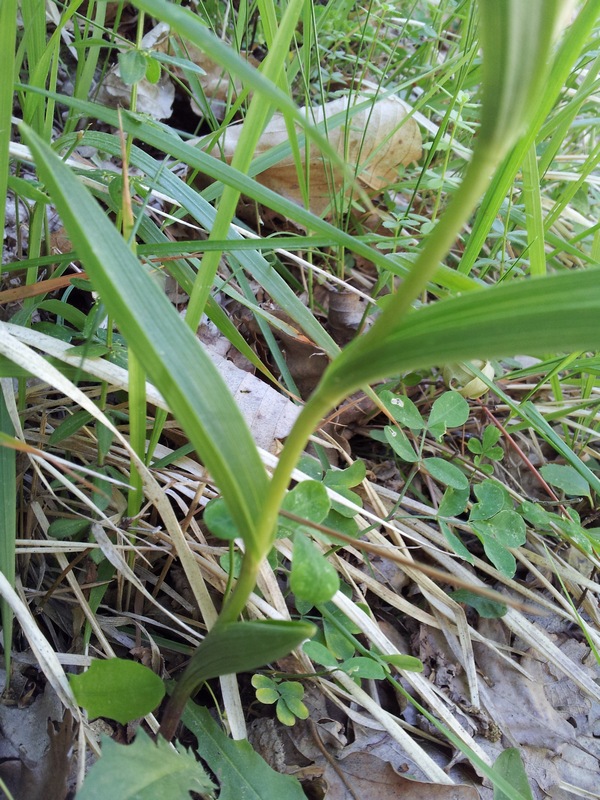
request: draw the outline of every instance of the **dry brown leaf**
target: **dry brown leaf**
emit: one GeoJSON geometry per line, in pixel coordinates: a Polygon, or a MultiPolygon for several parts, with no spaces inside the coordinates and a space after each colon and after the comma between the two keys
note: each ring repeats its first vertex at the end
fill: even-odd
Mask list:
{"type": "MultiPolygon", "coordinates": [[[[347,122],[329,130],[327,136],[332,147],[356,174],[359,182],[364,187],[377,193],[397,182],[399,167],[417,160],[421,154],[421,137],[417,123],[410,117],[408,106],[395,96],[375,101],[369,108],[353,115],[347,122]]],[[[329,170],[316,147],[310,147],[309,188],[310,210],[319,215],[326,214],[334,195],[345,188],[340,170],[329,170]]],[[[257,176],[259,182],[288,199],[303,206],[303,199],[293,158],[291,154],[257,176]]],[[[316,106],[307,111],[307,117],[314,125],[337,114],[348,112],[350,108],[369,99],[363,95],[355,95],[351,98],[340,98],[322,106],[316,106]]],[[[283,115],[275,114],[259,140],[255,153],[259,155],[290,140],[283,115]]],[[[228,127],[219,146],[213,149],[212,154],[218,158],[221,154],[230,163],[237,146],[242,126],[237,124],[228,127]]]]}
{"type": "Polygon", "coordinates": [[[420,782],[403,777],[396,772],[390,763],[368,753],[355,752],[332,763],[328,761],[323,777],[328,786],[324,800],[356,800],[356,798],[377,798],[377,800],[436,800],[478,800],[478,794],[475,788],[464,785],[445,785],[420,782]]]}

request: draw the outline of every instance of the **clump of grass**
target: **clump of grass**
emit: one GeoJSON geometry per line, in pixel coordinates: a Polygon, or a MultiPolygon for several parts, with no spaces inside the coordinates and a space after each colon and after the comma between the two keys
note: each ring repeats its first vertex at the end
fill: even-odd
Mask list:
{"type": "MultiPolygon", "coordinates": [[[[10,580],[16,542],[34,533],[22,552],[55,560],[40,594],[29,592],[46,612],[45,633],[63,653],[72,645],[53,624],[65,580],[79,609],[82,650],[71,666],[145,647],[155,672],[165,657],[172,672],[190,658],[161,717],[161,733],[170,740],[189,697],[207,680],[220,677],[220,696],[232,734],[243,738],[246,724],[234,674],[277,660],[315,632],[321,647],[296,654],[300,671],[314,676],[316,663],[334,671],[313,680],[341,704],[350,696],[370,712],[435,782],[450,780],[421,747],[353,679],[379,677],[399,687],[393,671],[400,669],[446,734],[506,794],[511,783],[434,695],[411,655],[399,653],[375,621],[380,600],[422,621],[423,611],[367,572],[370,554],[397,560],[457,637],[472,705],[481,703],[466,610],[434,581],[501,601],[481,580],[485,574],[509,589],[503,623],[595,696],[594,684],[513,606],[535,602],[581,625],[592,642],[597,634],[588,597],[583,618],[546,577],[544,598],[512,581],[516,566],[537,576],[546,540],[567,543],[595,563],[598,542],[569,503],[579,489],[590,502],[599,487],[592,439],[597,426],[594,356],[600,298],[595,263],[600,239],[589,220],[599,201],[593,175],[598,149],[568,135],[573,119],[586,131],[594,83],[587,62],[596,16],[588,3],[559,39],[562,2],[437,4],[425,15],[373,3],[367,10],[348,10],[347,26],[338,26],[341,8],[292,0],[283,8],[262,2],[258,19],[241,6],[215,34],[202,15],[159,0],[140,0],[134,48],[139,50],[146,14],[162,20],[243,82],[242,101],[231,96],[224,118],[243,114],[244,127],[231,165],[223,164],[162,125],[137,115],[133,88],[130,111],[117,112],[86,100],[93,73],[84,65],[101,59],[102,8],[75,33],[79,63],[71,97],[58,92],[58,66],[75,5],[66,5],[52,34],[33,4],[22,4],[28,37],[18,32],[14,5],[2,5],[2,39],[12,57],[15,39],[24,76],[16,96],[39,183],[10,173],[8,154],[21,166],[29,157],[10,134],[7,91],[0,99],[0,181],[22,195],[30,207],[28,259],[7,268],[26,270],[22,310],[2,329],[2,376],[18,378],[17,402],[8,379],[0,412],[5,500],[3,572],[10,580]],[[253,180],[255,143],[276,108],[286,119],[292,154],[303,182],[302,137],[321,149],[325,160],[343,170],[322,129],[315,129],[298,109],[302,101],[327,100],[342,76],[352,91],[375,78],[376,94],[399,92],[413,103],[415,116],[431,136],[423,166],[415,165],[384,195],[385,215],[375,209],[394,236],[362,235],[349,212],[325,221],[253,180]],[[205,313],[261,371],[295,388],[276,334],[283,330],[320,348],[329,365],[300,412],[277,459],[258,449],[235,399],[195,333],[205,313]],[[351,255],[372,265],[373,324],[341,351],[317,317],[296,295],[300,273],[260,227],[250,239],[233,222],[242,193],[305,230],[286,239],[286,247],[302,249],[312,293],[315,264],[327,281],[328,247],[338,283],[360,274],[337,269],[351,255]],[[321,422],[356,390],[363,390],[389,417],[387,440],[411,468],[402,496],[366,478],[357,459],[343,477],[327,466],[321,422]],[[469,366],[500,403],[483,427],[476,402],[463,414],[434,387],[443,364],[524,355],[544,356],[531,367],[496,361],[494,376],[469,366]],[[551,512],[533,501],[494,448],[523,453],[522,430],[535,448],[542,440],[567,463],[568,473],[538,471],[529,456],[524,462],[555,505],[551,512]],[[215,298],[219,290],[250,310],[263,341],[255,354],[215,298]],[[59,297],[50,297],[75,255],[85,271],[78,288],[97,293],[89,309],[75,309],[69,299],[76,281],[59,297]],[[50,256],[45,217],[47,203],[56,204],[75,253],[50,256]],[[82,145],[120,162],[123,179],[77,160],[60,161],[82,145]],[[253,23],[268,53],[257,72],[220,35],[248,48],[253,23]],[[184,322],[152,275],[157,266],[188,296],[184,322]],[[187,217],[207,235],[199,241],[173,243],[174,221],[187,217]],[[170,168],[175,161],[216,181],[201,194],[170,168]],[[429,382],[411,416],[404,386],[418,370],[429,382]],[[328,75],[323,62],[338,52],[353,52],[355,68],[328,75]],[[16,447],[28,459],[31,482],[14,483],[16,447]],[[113,126],[119,135],[91,129],[75,133],[77,118],[113,126]],[[414,563],[406,541],[417,542],[437,565],[414,563]],[[301,453],[317,434],[318,476],[301,453]],[[384,379],[394,391],[391,405],[369,387],[384,379]],[[288,315],[285,322],[264,310],[263,293],[288,315]],[[69,109],[63,131],[53,132],[57,105],[69,109]],[[334,627],[351,654],[338,657],[333,651],[334,627]],[[163,217],[151,212],[157,198],[174,213],[163,217]],[[483,545],[466,548],[460,536],[474,533],[483,545]],[[21,503],[22,536],[9,512],[21,503]],[[289,572],[290,591],[284,595],[276,578],[289,572]],[[178,560],[192,595],[175,575],[178,560]],[[371,614],[366,614],[362,586],[368,586],[371,614]],[[51,388],[42,398],[32,376],[51,388]],[[359,482],[367,502],[357,504],[359,482]],[[471,447],[460,437],[467,424],[471,447]]],[[[55,657],[39,659],[65,704],[81,719],[71,687],[55,657]]],[[[551,564],[574,595],[592,582],[568,569],[556,553],[551,564]]],[[[29,611],[7,588],[5,595],[23,627],[29,611]]],[[[9,652],[11,610],[3,605],[5,648],[9,652]]],[[[160,723],[150,712],[146,722],[155,733],[160,723]]],[[[354,208],[372,203],[357,193],[354,208]]]]}

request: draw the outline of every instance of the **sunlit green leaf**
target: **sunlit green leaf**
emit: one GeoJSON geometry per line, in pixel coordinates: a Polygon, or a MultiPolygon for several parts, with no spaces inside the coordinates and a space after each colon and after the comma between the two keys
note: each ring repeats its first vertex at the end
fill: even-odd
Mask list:
{"type": "Polygon", "coordinates": [[[90,718],[105,717],[115,720],[124,724],[152,712],[163,699],[165,692],[164,682],[153,671],[139,663],[118,658],[112,658],[105,660],[93,659],[90,668],[81,675],[70,675],[70,683],[78,703],[87,710],[90,718]]]}

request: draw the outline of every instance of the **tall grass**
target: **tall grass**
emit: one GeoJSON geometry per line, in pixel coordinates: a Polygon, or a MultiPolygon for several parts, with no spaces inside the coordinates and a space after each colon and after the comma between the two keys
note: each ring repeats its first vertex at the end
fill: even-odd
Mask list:
{"type": "MultiPolygon", "coordinates": [[[[253,154],[262,131],[275,109],[284,113],[290,136],[289,152],[298,154],[303,139],[322,149],[325,159],[336,163],[323,127],[314,128],[297,107],[293,93],[298,74],[309,85],[311,35],[318,42],[328,18],[307,0],[291,0],[281,8],[268,0],[258,3],[268,54],[258,71],[215,35],[194,11],[160,0],[137,0],[136,6],[146,14],[166,22],[188,42],[203,49],[252,93],[245,112],[243,131],[232,164],[221,164],[165,127],[127,111],[121,114],[123,132],[128,138],[130,166],[143,169],[146,187],[166,195],[210,233],[200,259],[181,253],[168,269],[190,297],[184,321],[133,249],[93,196],[114,204],[102,174],[89,189],[82,180],[85,174],[59,157],[80,142],[118,155],[120,144],[107,134],[89,132],[52,137],[50,125],[57,101],[70,108],[69,128],[78,114],[116,124],[116,113],[82,99],[78,87],[70,99],[54,92],[59,38],[56,32],[47,42],[39,13],[30,6],[29,81],[18,89],[25,102],[20,135],[29,147],[42,188],[60,214],[72,245],[106,311],[213,478],[243,545],[241,571],[214,625],[192,658],[164,716],[161,732],[170,739],[189,694],[208,677],[254,666],[259,652],[266,661],[306,636],[306,627],[253,625],[230,658],[224,652],[207,672],[207,656],[226,646],[255,586],[261,566],[274,545],[280,508],[305,445],[329,412],[349,395],[380,380],[448,363],[522,354],[535,355],[595,350],[599,340],[600,286],[597,268],[561,270],[549,265],[548,245],[563,246],[545,226],[539,186],[542,169],[537,147],[543,139],[564,133],[577,103],[564,103],[562,93],[570,72],[577,73],[597,17],[593,2],[584,5],[564,35],[559,25],[569,4],[558,0],[484,0],[467,4],[462,41],[450,55],[444,90],[453,99],[436,141],[441,144],[465,92],[481,90],[481,105],[468,126],[479,122],[469,163],[438,220],[420,237],[418,253],[397,257],[285,200],[250,177],[259,169],[253,154]],[[218,268],[223,256],[241,276],[243,270],[286,309],[300,330],[324,349],[330,359],[322,379],[302,409],[270,475],[231,392],[194,334],[204,311],[235,338],[212,297],[219,283],[218,268]],[[248,250],[232,224],[241,192],[308,230],[303,246],[314,240],[370,260],[384,284],[402,278],[378,309],[372,327],[341,351],[263,256],[273,243],[261,238],[248,250]],[[480,264],[481,252],[517,173],[522,169],[526,261],[504,272],[480,264]],[[214,177],[216,184],[202,196],[167,168],[175,160],[214,177]],[[131,144],[137,139],[160,153],[151,157],[131,144]],[[302,21],[303,40],[292,59],[289,54],[302,21]],[[477,35],[483,53],[480,64],[475,37],[475,10],[479,15],[477,35]],[[462,257],[446,256],[462,238],[462,257]],[[218,197],[217,210],[207,201],[218,197]]],[[[165,253],[166,236],[151,218],[139,220],[138,234],[146,254],[165,253]]],[[[41,225],[29,252],[33,271],[41,253],[41,225]]],[[[418,51],[407,61],[406,69],[425,72],[418,51]]],[[[504,237],[509,238],[514,218],[506,213],[504,237]]],[[[6,95],[0,115],[0,131],[6,130],[6,95]]],[[[6,161],[0,161],[0,181],[8,176],[6,161]]],[[[89,85],[89,72],[80,70],[81,86],[89,85]]],[[[427,175],[414,180],[415,198],[427,175]]],[[[434,79],[429,79],[427,97],[433,98],[434,79]]],[[[0,142],[6,154],[9,144],[6,134],[0,142]]],[[[253,296],[245,299],[261,315],[253,296]]],[[[72,6],[63,11],[63,22],[72,14],[72,6]]],[[[592,90],[593,80],[577,85],[592,90]]],[[[444,172],[451,173],[449,154],[444,172]]]]}

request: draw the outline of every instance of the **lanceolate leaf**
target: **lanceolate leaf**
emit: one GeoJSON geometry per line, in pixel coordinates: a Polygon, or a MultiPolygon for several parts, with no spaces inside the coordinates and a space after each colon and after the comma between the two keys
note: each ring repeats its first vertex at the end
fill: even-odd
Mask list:
{"type": "Polygon", "coordinates": [[[572,4],[571,0],[502,0],[479,0],[480,16],[480,40],[484,54],[483,67],[483,101],[479,145],[492,147],[505,154],[521,133],[535,110],[536,102],[550,67],[550,57],[561,18],[572,4]]]}
{"type": "Polygon", "coordinates": [[[391,333],[367,350],[349,345],[328,369],[318,390],[331,395],[331,406],[339,399],[364,384],[413,369],[439,366],[449,362],[506,356],[525,352],[529,354],[595,349],[600,345],[600,269],[596,269],[555,275],[528,281],[518,281],[436,303],[407,315],[391,333]]]}
{"type": "Polygon", "coordinates": [[[174,690],[164,714],[160,732],[167,740],[172,737],[186,702],[192,693],[204,682],[215,677],[254,669],[285,656],[316,632],[315,626],[310,623],[268,620],[246,622],[218,623],[209,633],[197,649],[174,690]]]}
{"type": "Polygon", "coordinates": [[[194,335],[179,316],[163,292],[138,261],[89,193],[70,170],[32,130],[24,129],[23,133],[34,155],[40,176],[51,194],[67,230],[94,285],[153,382],[161,392],[215,479],[239,528],[243,533],[248,551],[262,554],[255,526],[267,484],[267,477],[254,442],[240,412],[220,375],[194,335]]]}
{"type": "Polygon", "coordinates": [[[183,720],[188,729],[196,736],[198,743],[198,752],[216,777],[220,786],[219,800],[274,800],[304,800],[305,795],[297,779],[291,776],[278,774],[255,752],[247,741],[232,741],[212,718],[208,710],[189,701],[185,709],[183,720]]]}

